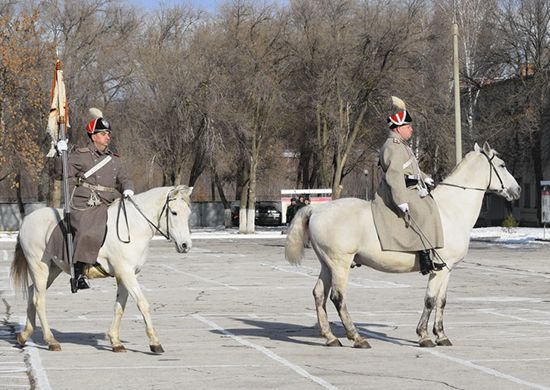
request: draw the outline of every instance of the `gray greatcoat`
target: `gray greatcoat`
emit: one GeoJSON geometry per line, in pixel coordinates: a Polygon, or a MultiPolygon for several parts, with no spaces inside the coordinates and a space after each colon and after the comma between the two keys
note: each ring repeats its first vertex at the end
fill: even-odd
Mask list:
{"type": "MultiPolygon", "coordinates": [[[[71,218],[71,224],[74,234],[74,249],[73,262],[95,263],[106,234],[107,218],[107,208],[116,198],[120,197],[121,190],[130,189],[134,192],[134,186],[123,167],[119,156],[108,149],[103,153],[98,150],[92,142],[87,147],[79,148],[69,154],[69,171],[71,218]],[[111,161],[84,180],[84,174],[93,167],[110,155],[111,161]],[[96,194],[99,201],[97,205],[92,206],[88,204],[93,192],[96,194]],[[80,183],[87,183],[92,186],[100,186],[104,187],[90,189],[80,183]]],[[[45,252],[45,257],[53,257],[64,258],[63,235],[60,224],[52,233],[45,252]]],[[[56,168],[60,172],[60,163],[56,168]]]]}
{"type": "Polygon", "coordinates": [[[384,174],[372,205],[373,215],[378,236],[383,250],[400,251],[416,251],[442,247],[444,242],[439,212],[436,204],[431,195],[420,197],[416,184],[411,184],[407,187],[405,179],[410,175],[423,182],[427,176],[419,169],[418,162],[411,149],[398,133],[390,130],[388,137],[380,151],[380,165],[384,174]],[[405,214],[396,206],[408,202],[411,221],[407,221],[405,214]]]}

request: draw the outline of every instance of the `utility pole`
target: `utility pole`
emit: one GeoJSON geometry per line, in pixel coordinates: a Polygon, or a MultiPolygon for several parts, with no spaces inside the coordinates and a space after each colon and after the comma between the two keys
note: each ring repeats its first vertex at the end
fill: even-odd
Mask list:
{"type": "Polygon", "coordinates": [[[454,12],[452,29],[453,41],[453,67],[454,89],[455,122],[455,140],[456,162],[457,166],[462,159],[462,147],[461,124],[460,88],[459,64],[458,45],[458,27],[456,15],[457,15],[457,11],[456,0],[454,2],[454,12]]]}
{"type": "Polygon", "coordinates": [[[365,195],[365,200],[370,200],[369,197],[369,173],[368,169],[364,169],[365,183],[366,188],[365,195]]]}

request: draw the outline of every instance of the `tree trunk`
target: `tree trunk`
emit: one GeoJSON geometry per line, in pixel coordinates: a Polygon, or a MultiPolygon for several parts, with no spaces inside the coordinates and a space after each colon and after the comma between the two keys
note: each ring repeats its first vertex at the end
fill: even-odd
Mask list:
{"type": "Polygon", "coordinates": [[[224,207],[224,227],[228,228],[232,227],[231,213],[231,209],[230,204],[227,199],[225,195],[222,183],[217,172],[213,172],[214,178],[214,182],[216,187],[222,203],[224,207]]]}
{"type": "Polygon", "coordinates": [[[248,225],[248,216],[247,209],[248,205],[249,187],[249,171],[247,166],[245,164],[244,168],[243,177],[244,181],[242,186],[240,198],[239,221],[239,233],[243,234],[247,234],[249,230],[248,225]]]}
{"type": "Polygon", "coordinates": [[[189,186],[195,186],[196,182],[200,176],[203,172],[206,166],[206,159],[203,153],[199,151],[195,155],[192,167],[190,173],[189,182],[189,186]]]}
{"type": "Polygon", "coordinates": [[[250,175],[249,182],[248,201],[247,213],[248,221],[248,234],[252,234],[255,233],[255,200],[256,186],[257,182],[256,179],[256,175],[258,160],[258,156],[255,150],[253,160],[250,165],[250,175]]]}
{"type": "Polygon", "coordinates": [[[321,188],[329,187],[331,181],[330,168],[330,164],[327,158],[327,152],[329,141],[329,129],[328,124],[321,110],[321,106],[318,106],[316,115],[317,127],[317,136],[318,152],[313,154],[315,155],[317,161],[313,163],[315,170],[317,186],[321,188]]]}
{"type": "Polygon", "coordinates": [[[332,191],[333,199],[338,199],[341,195],[343,188],[341,184],[343,177],[344,168],[346,164],[351,151],[353,147],[358,133],[362,125],[362,120],[368,108],[368,104],[366,100],[362,105],[361,110],[355,119],[350,119],[349,106],[348,105],[340,110],[341,119],[340,124],[346,135],[337,147],[334,164],[334,172],[332,186],[332,191]],[[344,129],[351,129],[351,131],[344,129]]]}
{"type": "Polygon", "coordinates": [[[21,177],[20,173],[17,173],[16,176],[15,181],[16,193],[17,203],[20,216],[20,220],[22,221],[25,216],[25,210],[22,195],[22,186],[21,177]]]}

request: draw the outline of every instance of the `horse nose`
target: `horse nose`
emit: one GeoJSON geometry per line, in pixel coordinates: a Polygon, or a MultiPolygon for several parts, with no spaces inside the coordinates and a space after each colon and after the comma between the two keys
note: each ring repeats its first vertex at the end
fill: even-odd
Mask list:
{"type": "Polygon", "coordinates": [[[517,185],[511,192],[511,194],[512,200],[516,200],[520,198],[521,192],[521,186],[517,185]]]}
{"type": "Polygon", "coordinates": [[[511,201],[516,200],[520,198],[521,191],[521,187],[518,185],[516,186],[508,189],[504,191],[504,193],[506,200],[511,201]]]}
{"type": "Polygon", "coordinates": [[[176,244],[176,248],[179,254],[180,253],[187,253],[191,250],[192,246],[191,240],[187,242],[184,242],[180,244],[176,244]]]}

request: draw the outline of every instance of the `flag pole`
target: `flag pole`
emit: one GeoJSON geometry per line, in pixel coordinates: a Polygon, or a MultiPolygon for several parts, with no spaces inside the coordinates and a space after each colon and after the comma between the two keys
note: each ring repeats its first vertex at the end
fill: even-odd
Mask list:
{"type": "MultiPolygon", "coordinates": [[[[68,265],[70,273],[71,283],[71,290],[73,294],[78,291],[74,287],[73,281],[75,276],[73,261],[73,238],[70,221],[71,217],[70,204],[70,198],[68,178],[69,173],[68,154],[67,150],[61,150],[62,168],[62,180],[63,194],[64,216],[64,232],[67,254],[68,265]]],[[[67,141],[66,132],[68,108],[63,79],[63,71],[61,68],[61,62],[58,58],[56,62],[56,76],[55,74],[58,103],[58,116],[57,120],[59,127],[59,140],[67,141]]]]}

